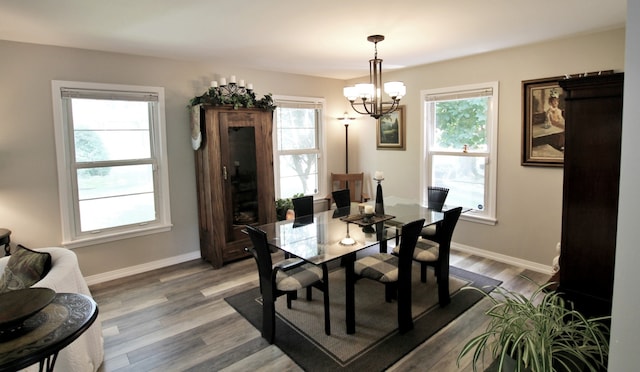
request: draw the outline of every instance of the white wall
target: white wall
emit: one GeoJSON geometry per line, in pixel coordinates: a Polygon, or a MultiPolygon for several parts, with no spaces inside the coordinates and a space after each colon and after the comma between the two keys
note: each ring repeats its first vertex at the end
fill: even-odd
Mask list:
{"type": "MultiPolygon", "coordinates": [[[[348,106],[342,95],[343,81],[241,69],[212,63],[200,64],[119,54],[0,41],[0,175],[0,226],[13,230],[12,241],[34,247],[59,245],[61,240],[50,86],[52,80],[70,80],[160,86],[165,88],[173,229],[169,232],[76,249],[84,276],[92,276],[180,256],[197,255],[199,251],[193,155],[189,138],[187,104],[190,98],[203,92],[214,77],[233,75],[253,83],[258,94],[297,95],[323,97],[327,99],[327,162],[329,171],[340,172],[344,171],[344,126],[336,120],[348,106]]],[[[369,179],[375,170],[384,170],[386,179],[384,185],[385,195],[418,198],[420,90],[495,80],[500,81],[498,209],[498,225],[492,226],[461,222],[454,236],[456,243],[544,265],[551,265],[556,243],[560,238],[562,181],[562,168],[521,167],[520,163],[521,119],[521,81],[573,73],[605,69],[622,70],[624,65],[624,29],[605,32],[497,52],[394,72],[385,71],[385,80],[403,80],[409,89],[402,103],[407,106],[407,151],[377,151],[375,147],[375,121],[362,116],[349,126],[350,171],[365,171],[369,179]]]]}
{"type": "MultiPolygon", "coordinates": [[[[341,95],[343,83],[337,80],[246,70],[215,64],[200,64],[119,54],[0,41],[0,175],[0,226],[11,229],[13,245],[20,243],[30,247],[57,246],[61,241],[60,214],[59,210],[51,92],[51,80],[63,80],[157,86],[165,87],[171,205],[173,229],[169,232],[85,247],[75,249],[85,277],[178,256],[193,254],[198,258],[199,252],[194,157],[190,142],[187,103],[192,97],[202,94],[208,87],[211,80],[217,77],[234,75],[253,84],[259,97],[265,94],[294,95],[325,97],[327,101],[327,119],[330,125],[344,110],[344,99],[341,95]]],[[[329,132],[329,153],[344,153],[341,132],[329,132]]],[[[344,159],[338,156],[328,159],[330,169],[342,169],[344,159]]]]}
{"type": "Polygon", "coordinates": [[[376,151],[375,145],[374,120],[353,125],[361,131],[360,157],[363,170],[371,174],[376,170],[385,171],[384,195],[395,195],[410,198],[419,198],[420,130],[420,90],[494,81],[499,81],[498,177],[497,226],[490,226],[464,221],[459,222],[453,238],[456,243],[549,266],[555,254],[556,243],[560,241],[562,204],[562,168],[521,166],[522,114],[522,81],[591,71],[610,70],[622,71],[624,67],[624,29],[553,41],[398,71],[384,70],[384,81],[401,80],[407,85],[407,96],[400,101],[407,106],[407,151],[376,151]]]}
{"type": "Polygon", "coordinates": [[[637,221],[637,215],[640,208],[640,199],[637,194],[640,189],[640,176],[638,169],[640,162],[640,149],[638,145],[640,138],[640,109],[638,105],[640,98],[640,1],[629,1],[627,5],[627,30],[623,119],[622,156],[619,209],[612,318],[612,333],[611,337],[609,371],[613,372],[638,370],[640,363],[640,354],[637,349],[640,344],[640,324],[637,320],[637,315],[640,311],[640,286],[638,286],[638,265],[640,261],[640,251],[638,247],[640,240],[640,232],[637,221]]]}

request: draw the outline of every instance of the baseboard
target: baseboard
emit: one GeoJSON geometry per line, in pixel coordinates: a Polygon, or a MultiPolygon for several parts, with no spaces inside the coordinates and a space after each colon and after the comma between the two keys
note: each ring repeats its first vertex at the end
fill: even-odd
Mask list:
{"type": "Polygon", "coordinates": [[[164,259],[150,262],[139,265],[132,266],[112,271],[85,277],[86,282],[90,286],[96,284],[137,274],[185,262],[201,258],[199,251],[189,253],[164,259]]]}
{"type": "MultiPolygon", "coordinates": [[[[89,286],[157,269],[200,258],[200,251],[189,253],[164,259],[103,273],[85,277],[86,281],[89,286]]],[[[551,266],[541,264],[481,249],[452,242],[452,249],[501,262],[538,272],[551,274],[553,270],[551,266]]]]}
{"type": "Polygon", "coordinates": [[[505,255],[461,244],[453,242],[452,241],[451,248],[462,252],[469,253],[474,255],[491,259],[495,261],[501,262],[538,272],[551,275],[553,273],[552,266],[542,264],[505,255]]]}

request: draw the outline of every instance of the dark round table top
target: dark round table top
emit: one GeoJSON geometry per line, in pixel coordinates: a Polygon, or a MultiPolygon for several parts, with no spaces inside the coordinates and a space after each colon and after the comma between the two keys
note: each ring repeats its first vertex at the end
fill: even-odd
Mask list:
{"type": "Polygon", "coordinates": [[[98,309],[94,300],[88,296],[82,294],[68,293],[58,293],[49,305],[31,317],[24,321],[21,328],[0,334],[0,371],[13,371],[25,368],[42,360],[56,353],[71,343],[90,327],[97,317],[98,309]]]}

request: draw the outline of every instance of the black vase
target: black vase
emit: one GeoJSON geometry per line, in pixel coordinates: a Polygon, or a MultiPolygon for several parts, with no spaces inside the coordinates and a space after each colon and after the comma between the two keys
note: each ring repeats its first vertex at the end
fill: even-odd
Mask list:
{"type": "Polygon", "coordinates": [[[375,210],[375,214],[378,215],[385,215],[383,199],[383,194],[381,184],[382,183],[378,182],[376,194],[375,210]]]}

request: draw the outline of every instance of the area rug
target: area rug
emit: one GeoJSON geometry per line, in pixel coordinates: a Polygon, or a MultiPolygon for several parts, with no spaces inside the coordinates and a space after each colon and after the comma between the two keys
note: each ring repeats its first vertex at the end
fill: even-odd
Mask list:
{"type": "MultiPolygon", "coordinates": [[[[365,370],[370,372],[381,371],[390,366],[467,310],[483,297],[478,291],[460,290],[463,286],[473,286],[488,291],[502,282],[454,267],[450,271],[451,303],[443,308],[438,305],[437,288],[433,272],[429,272],[428,283],[420,283],[418,265],[414,265],[412,289],[412,312],[414,319],[414,329],[402,335],[397,332],[397,302],[387,303],[384,299],[384,285],[367,279],[357,281],[355,289],[356,334],[346,335],[345,317],[344,270],[335,270],[330,273],[330,292],[331,336],[325,335],[322,293],[314,289],[312,301],[307,301],[302,290],[290,309],[286,309],[286,300],[283,296],[276,301],[276,329],[275,344],[306,371],[346,371],[365,370]]],[[[224,299],[259,330],[262,322],[261,299],[258,287],[224,299]]]]}

